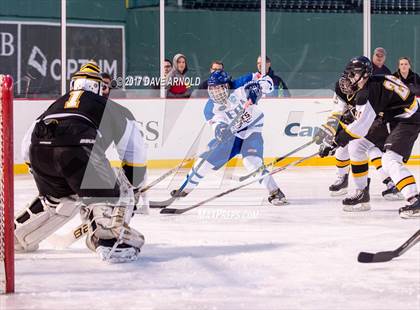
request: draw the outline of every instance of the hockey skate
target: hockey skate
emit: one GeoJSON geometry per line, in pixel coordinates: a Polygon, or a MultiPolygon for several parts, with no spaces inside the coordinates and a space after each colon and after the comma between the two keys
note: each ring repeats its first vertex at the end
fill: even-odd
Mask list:
{"type": "Polygon", "coordinates": [[[337,176],[337,180],[329,187],[330,193],[331,196],[336,197],[334,196],[339,196],[347,194],[348,180],[348,174],[343,174],[345,175],[339,175],[337,176]]]}
{"type": "Polygon", "coordinates": [[[363,190],[357,189],[355,193],[349,197],[345,198],[342,202],[344,206],[342,210],[349,212],[354,212],[367,211],[371,209],[369,204],[370,200],[369,190],[370,180],[371,179],[368,179],[368,183],[367,185],[363,190]]]}
{"type": "Polygon", "coordinates": [[[411,199],[411,201],[415,201],[408,205],[399,209],[399,213],[400,217],[404,219],[415,218],[420,218],[420,199],[419,194],[411,199]]]}
{"type": "Polygon", "coordinates": [[[179,188],[178,190],[172,190],[170,193],[171,197],[174,198],[181,198],[185,197],[190,193],[182,190],[180,192],[179,188]]]}
{"type": "Polygon", "coordinates": [[[382,192],[382,196],[387,200],[392,201],[400,200],[404,200],[404,197],[401,192],[397,189],[395,185],[392,181],[390,177],[388,177],[382,182],[387,185],[387,189],[382,192]]]}
{"type": "Polygon", "coordinates": [[[140,251],[137,249],[133,247],[123,247],[125,248],[118,247],[114,249],[112,247],[100,246],[96,248],[96,253],[99,255],[100,259],[106,262],[111,263],[123,263],[137,260],[139,257],[140,251]]]}
{"type": "Polygon", "coordinates": [[[271,192],[270,193],[268,199],[269,203],[275,206],[279,206],[284,205],[288,203],[284,194],[278,187],[277,189],[271,192]]]}

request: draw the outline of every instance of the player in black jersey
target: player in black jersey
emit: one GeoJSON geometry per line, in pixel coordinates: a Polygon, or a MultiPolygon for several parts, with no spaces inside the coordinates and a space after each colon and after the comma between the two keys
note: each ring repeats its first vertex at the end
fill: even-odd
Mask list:
{"type": "Polygon", "coordinates": [[[145,240],[142,234],[128,226],[135,204],[134,188],[141,186],[145,176],[145,150],[141,133],[131,112],[120,105],[102,96],[102,79],[99,68],[93,61],[83,66],[71,79],[70,91],[55,101],[34,123],[25,137],[22,148],[25,160],[29,164],[40,195],[26,208],[17,214],[15,221],[15,243],[18,250],[27,251],[36,250],[40,241],[47,237],[69,220],[79,211],[89,228],[87,244],[90,249],[97,252],[102,259],[112,262],[119,262],[136,259],[145,240]],[[107,149],[114,142],[122,164],[122,169],[114,170],[105,155],[107,149]]]}
{"type": "MultiPolygon", "coordinates": [[[[380,117],[377,117],[364,138],[352,140],[351,142],[343,147],[338,147],[335,151],[335,155],[337,171],[337,179],[329,188],[331,196],[339,196],[347,193],[348,182],[349,178],[349,167],[351,165],[352,177],[357,189],[355,195],[351,195],[343,200],[344,207],[343,210],[348,212],[359,211],[366,211],[370,209],[369,203],[370,199],[368,189],[368,162],[370,157],[372,163],[375,167],[383,183],[387,185],[387,189],[381,193],[385,199],[392,200],[403,199],[402,195],[397,189],[395,185],[382,167],[381,161],[383,144],[388,133],[386,126],[380,117]],[[358,197],[365,188],[363,202],[358,197]]],[[[335,86],[332,112],[327,121],[323,126],[326,130],[335,131],[337,128],[330,128],[339,120],[346,125],[350,124],[354,120],[355,106],[355,96],[344,94],[341,90],[338,81],[335,86]]],[[[323,138],[324,132],[320,130],[315,136],[316,141],[320,144],[323,138]]]]}
{"type": "Polygon", "coordinates": [[[365,137],[378,115],[390,130],[385,139],[382,161],[383,168],[402,193],[409,204],[400,209],[400,216],[404,218],[420,216],[420,201],[415,180],[413,176],[403,163],[407,161],[420,131],[420,104],[413,93],[398,79],[390,75],[382,76],[371,76],[371,70],[372,64],[368,58],[362,56],[351,59],[339,81],[340,88],[343,93],[350,96],[354,96],[356,112],[354,121],[347,125],[337,120],[337,132],[326,130],[327,135],[324,139],[320,149],[320,157],[329,155],[339,146],[345,146],[352,140],[365,137]]]}

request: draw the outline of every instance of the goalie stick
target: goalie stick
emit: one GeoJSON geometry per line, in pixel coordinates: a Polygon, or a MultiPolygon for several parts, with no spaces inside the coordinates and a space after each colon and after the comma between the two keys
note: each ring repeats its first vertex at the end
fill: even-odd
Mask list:
{"type": "Polygon", "coordinates": [[[266,168],[273,166],[279,162],[292,155],[305,148],[315,142],[315,140],[312,140],[299,147],[280,157],[275,158],[273,161],[268,164],[267,165],[263,164],[258,168],[252,172],[246,175],[242,176],[234,176],[236,175],[231,176],[231,179],[236,180],[241,182],[247,180],[247,179],[256,175],[263,172],[266,168]]]}
{"type": "Polygon", "coordinates": [[[55,234],[51,236],[47,239],[53,246],[58,248],[63,249],[68,247],[78,240],[83,236],[87,234],[88,230],[88,225],[85,223],[83,223],[78,226],[70,231],[62,235],[57,235],[55,234]]]}
{"type": "Polygon", "coordinates": [[[358,256],[358,262],[363,263],[367,263],[386,262],[392,260],[393,258],[401,256],[403,254],[417,243],[420,241],[420,228],[416,233],[409,238],[406,242],[394,251],[385,251],[374,253],[360,252],[358,256]]]}
{"type": "Polygon", "coordinates": [[[201,206],[204,204],[233,192],[238,190],[249,185],[257,182],[261,180],[270,175],[272,175],[284,170],[289,166],[296,165],[306,160],[314,157],[318,155],[318,152],[311,155],[294,161],[273,170],[268,173],[261,176],[248,182],[220,193],[204,200],[197,203],[190,207],[180,209],[174,208],[165,208],[160,211],[161,214],[181,214],[201,206]]]}
{"type": "MultiPolygon", "coordinates": [[[[252,103],[250,98],[244,105],[242,110],[236,116],[229,125],[225,130],[233,136],[236,134],[232,130],[241,120],[246,110],[252,103]]],[[[177,194],[183,189],[179,188],[175,195],[166,200],[162,201],[149,201],[150,208],[159,208],[163,209],[166,208],[178,199],[177,194]]],[[[224,139],[216,142],[216,143],[208,152],[207,156],[201,159],[201,160],[195,168],[197,171],[210,156],[218,146],[230,140],[224,139]]]]}

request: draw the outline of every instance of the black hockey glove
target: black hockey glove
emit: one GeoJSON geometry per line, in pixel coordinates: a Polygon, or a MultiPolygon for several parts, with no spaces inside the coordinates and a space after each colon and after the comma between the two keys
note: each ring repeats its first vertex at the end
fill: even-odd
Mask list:
{"type": "Polygon", "coordinates": [[[313,138],[315,142],[319,145],[325,142],[326,140],[329,145],[328,141],[332,141],[334,138],[337,132],[338,127],[341,125],[339,125],[339,121],[334,115],[327,120],[327,123],[322,125],[320,129],[316,132],[313,138]]]}
{"type": "Polygon", "coordinates": [[[320,146],[319,152],[319,156],[322,158],[327,156],[331,156],[334,155],[336,150],[338,146],[335,142],[335,141],[327,139],[327,140],[323,142],[320,146]]]}
{"type": "Polygon", "coordinates": [[[247,83],[244,88],[246,93],[246,96],[248,100],[251,100],[252,104],[256,104],[258,101],[262,96],[262,89],[260,84],[256,81],[252,81],[248,83],[247,83]]]}
{"type": "Polygon", "coordinates": [[[232,135],[230,131],[229,133],[228,126],[229,128],[228,124],[224,123],[219,123],[215,128],[215,136],[216,140],[221,141],[226,139],[232,135]]]}

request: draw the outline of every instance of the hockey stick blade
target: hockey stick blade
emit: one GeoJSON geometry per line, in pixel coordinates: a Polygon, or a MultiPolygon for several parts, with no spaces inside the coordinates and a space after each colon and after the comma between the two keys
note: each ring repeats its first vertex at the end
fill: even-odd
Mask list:
{"type": "Polygon", "coordinates": [[[409,238],[406,242],[397,249],[393,251],[386,251],[374,253],[360,252],[358,256],[358,261],[362,263],[385,262],[389,261],[396,257],[400,256],[420,241],[420,228],[416,233],[409,238]]]}
{"type": "Polygon", "coordinates": [[[168,199],[163,201],[149,201],[149,207],[152,208],[158,208],[162,209],[167,207],[173,203],[177,198],[176,197],[172,197],[168,199]]]}
{"type": "Polygon", "coordinates": [[[358,262],[363,263],[368,263],[385,262],[389,261],[398,256],[399,255],[396,255],[394,251],[383,251],[385,252],[372,253],[364,252],[360,252],[358,256],[358,262]]]}
{"type": "Polygon", "coordinates": [[[184,209],[168,208],[163,208],[160,212],[160,214],[180,214],[184,212],[178,212],[183,210],[184,209]]]}
{"type": "Polygon", "coordinates": [[[194,209],[203,205],[215,199],[226,195],[230,193],[238,190],[249,185],[257,182],[261,180],[270,175],[272,175],[284,170],[289,166],[296,165],[306,160],[314,157],[318,155],[318,152],[294,161],[289,163],[284,166],[276,168],[268,173],[257,178],[251,180],[236,187],[231,188],[227,190],[197,203],[192,206],[183,209],[169,208],[162,209],[160,212],[162,214],[182,214],[190,210],[194,209]]]}

